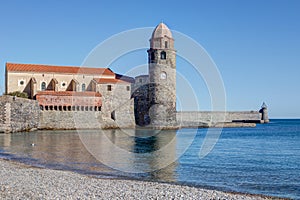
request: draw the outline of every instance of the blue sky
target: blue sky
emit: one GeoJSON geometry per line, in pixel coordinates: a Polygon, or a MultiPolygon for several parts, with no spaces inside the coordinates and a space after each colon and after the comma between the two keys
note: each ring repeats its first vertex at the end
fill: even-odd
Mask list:
{"type": "MultiPolygon", "coordinates": [[[[109,37],[125,30],[144,27],[154,27],[163,20],[170,28],[185,34],[192,38],[204,47],[216,64],[222,76],[226,90],[228,110],[257,110],[264,100],[268,105],[270,118],[300,118],[300,96],[299,92],[300,74],[300,1],[294,0],[266,0],[262,1],[256,0],[241,1],[237,0],[219,1],[212,0],[208,1],[113,1],[49,1],[30,0],[24,1],[0,1],[0,61],[1,93],[4,89],[4,74],[5,62],[30,63],[61,65],[80,65],[92,49],[109,37]]],[[[140,52],[135,55],[129,55],[130,59],[122,59],[123,65],[109,66],[116,72],[124,73],[132,66],[144,64],[148,61],[146,52],[140,52]]],[[[201,81],[191,80],[192,87],[199,88],[203,93],[197,92],[200,102],[200,108],[204,110],[210,109],[205,86],[201,81]]],[[[190,70],[180,58],[177,66],[179,70],[190,70]]]]}

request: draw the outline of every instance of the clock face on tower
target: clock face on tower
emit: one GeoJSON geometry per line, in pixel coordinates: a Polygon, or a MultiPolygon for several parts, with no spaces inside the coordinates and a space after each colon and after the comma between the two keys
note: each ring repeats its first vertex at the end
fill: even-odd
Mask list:
{"type": "Polygon", "coordinates": [[[162,79],[166,79],[167,77],[167,76],[166,72],[161,72],[160,78],[162,79]]]}

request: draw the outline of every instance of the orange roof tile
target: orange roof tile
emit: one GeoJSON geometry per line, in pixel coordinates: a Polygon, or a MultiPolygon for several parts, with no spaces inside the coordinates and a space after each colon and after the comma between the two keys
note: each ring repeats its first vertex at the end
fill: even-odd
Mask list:
{"type": "Polygon", "coordinates": [[[70,66],[54,66],[50,65],[30,64],[24,64],[10,63],[6,63],[6,67],[7,71],[24,72],[31,72],[58,73],[77,74],[91,74],[106,75],[110,75],[114,76],[115,75],[113,71],[111,69],[107,68],[90,68],[86,67],[70,66]]]}
{"type": "Polygon", "coordinates": [[[101,97],[102,95],[98,92],[87,91],[83,92],[69,91],[41,91],[36,93],[38,94],[36,95],[45,95],[62,96],[81,96],[85,97],[86,96],[90,96],[101,97]]]}
{"type": "Polygon", "coordinates": [[[108,83],[115,84],[126,84],[131,83],[131,82],[119,79],[115,79],[103,78],[94,78],[93,80],[95,81],[99,84],[104,84],[108,83]]]}

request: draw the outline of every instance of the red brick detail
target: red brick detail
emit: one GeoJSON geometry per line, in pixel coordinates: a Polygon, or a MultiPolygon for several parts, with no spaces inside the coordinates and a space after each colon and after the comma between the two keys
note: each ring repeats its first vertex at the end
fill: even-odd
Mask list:
{"type": "Polygon", "coordinates": [[[90,96],[101,97],[102,95],[98,92],[87,91],[83,92],[67,91],[52,91],[48,90],[50,91],[40,91],[36,94],[39,95],[45,95],[62,96],[90,96]]]}
{"type": "Polygon", "coordinates": [[[97,92],[74,92],[66,91],[68,92],[62,91],[64,92],[43,91],[45,92],[40,92],[36,95],[36,99],[39,103],[39,105],[46,106],[91,106],[95,107],[95,106],[99,107],[102,106],[101,94],[97,92]]]}

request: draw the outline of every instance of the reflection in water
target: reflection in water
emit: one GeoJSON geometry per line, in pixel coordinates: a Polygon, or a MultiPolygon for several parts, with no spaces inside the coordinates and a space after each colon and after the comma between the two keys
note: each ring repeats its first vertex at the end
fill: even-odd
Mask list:
{"type": "Polygon", "coordinates": [[[78,133],[75,131],[41,131],[29,133],[5,134],[0,134],[0,144],[3,150],[0,153],[0,157],[7,157],[6,153],[10,153],[10,159],[14,159],[32,165],[51,168],[69,170],[96,175],[100,177],[105,177],[126,176],[138,178],[140,177],[152,179],[165,180],[173,181],[175,164],[170,161],[175,161],[176,155],[176,131],[149,132],[150,137],[145,136],[145,131],[136,130],[134,134],[139,137],[132,136],[132,129],[130,134],[120,130],[93,131],[89,130],[78,133]],[[168,168],[161,169],[163,165],[165,167],[170,164],[168,168]],[[116,169],[125,171],[126,172],[118,171],[116,169]],[[138,174],[130,174],[138,172],[138,174]]]}
{"type": "Polygon", "coordinates": [[[135,173],[143,173],[156,171],[166,167],[171,164],[176,160],[176,131],[161,131],[154,135],[152,134],[148,137],[143,130],[136,130],[135,135],[137,136],[132,136],[126,133],[126,131],[120,130],[99,130],[99,132],[91,131],[80,131],[79,135],[87,150],[96,158],[104,164],[110,167],[124,172],[135,173]]]}
{"type": "Polygon", "coordinates": [[[0,134],[0,157],[11,159],[37,166],[59,169],[65,169],[90,174],[97,177],[119,178],[119,177],[158,181],[171,182],[216,188],[224,190],[271,195],[296,199],[300,199],[300,158],[300,120],[272,120],[275,122],[264,125],[259,125],[255,128],[232,128],[224,129],[218,142],[211,153],[204,158],[199,159],[199,151],[207,133],[207,129],[182,129],[174,131],[120,130],[92,131],[82,131],[78,133],[74,131],[41,131],[30,133],[0,134]],[[128,172],[141,172],[139,173],[126,173],[114,169],[121,169],[128,172]],[[93,157],[88,151],[93,152],[93,157]],[[185,154],[175,161],[180,155],[185,154]],[[33,142],[36,146],[30,146],[33,142]]]}

